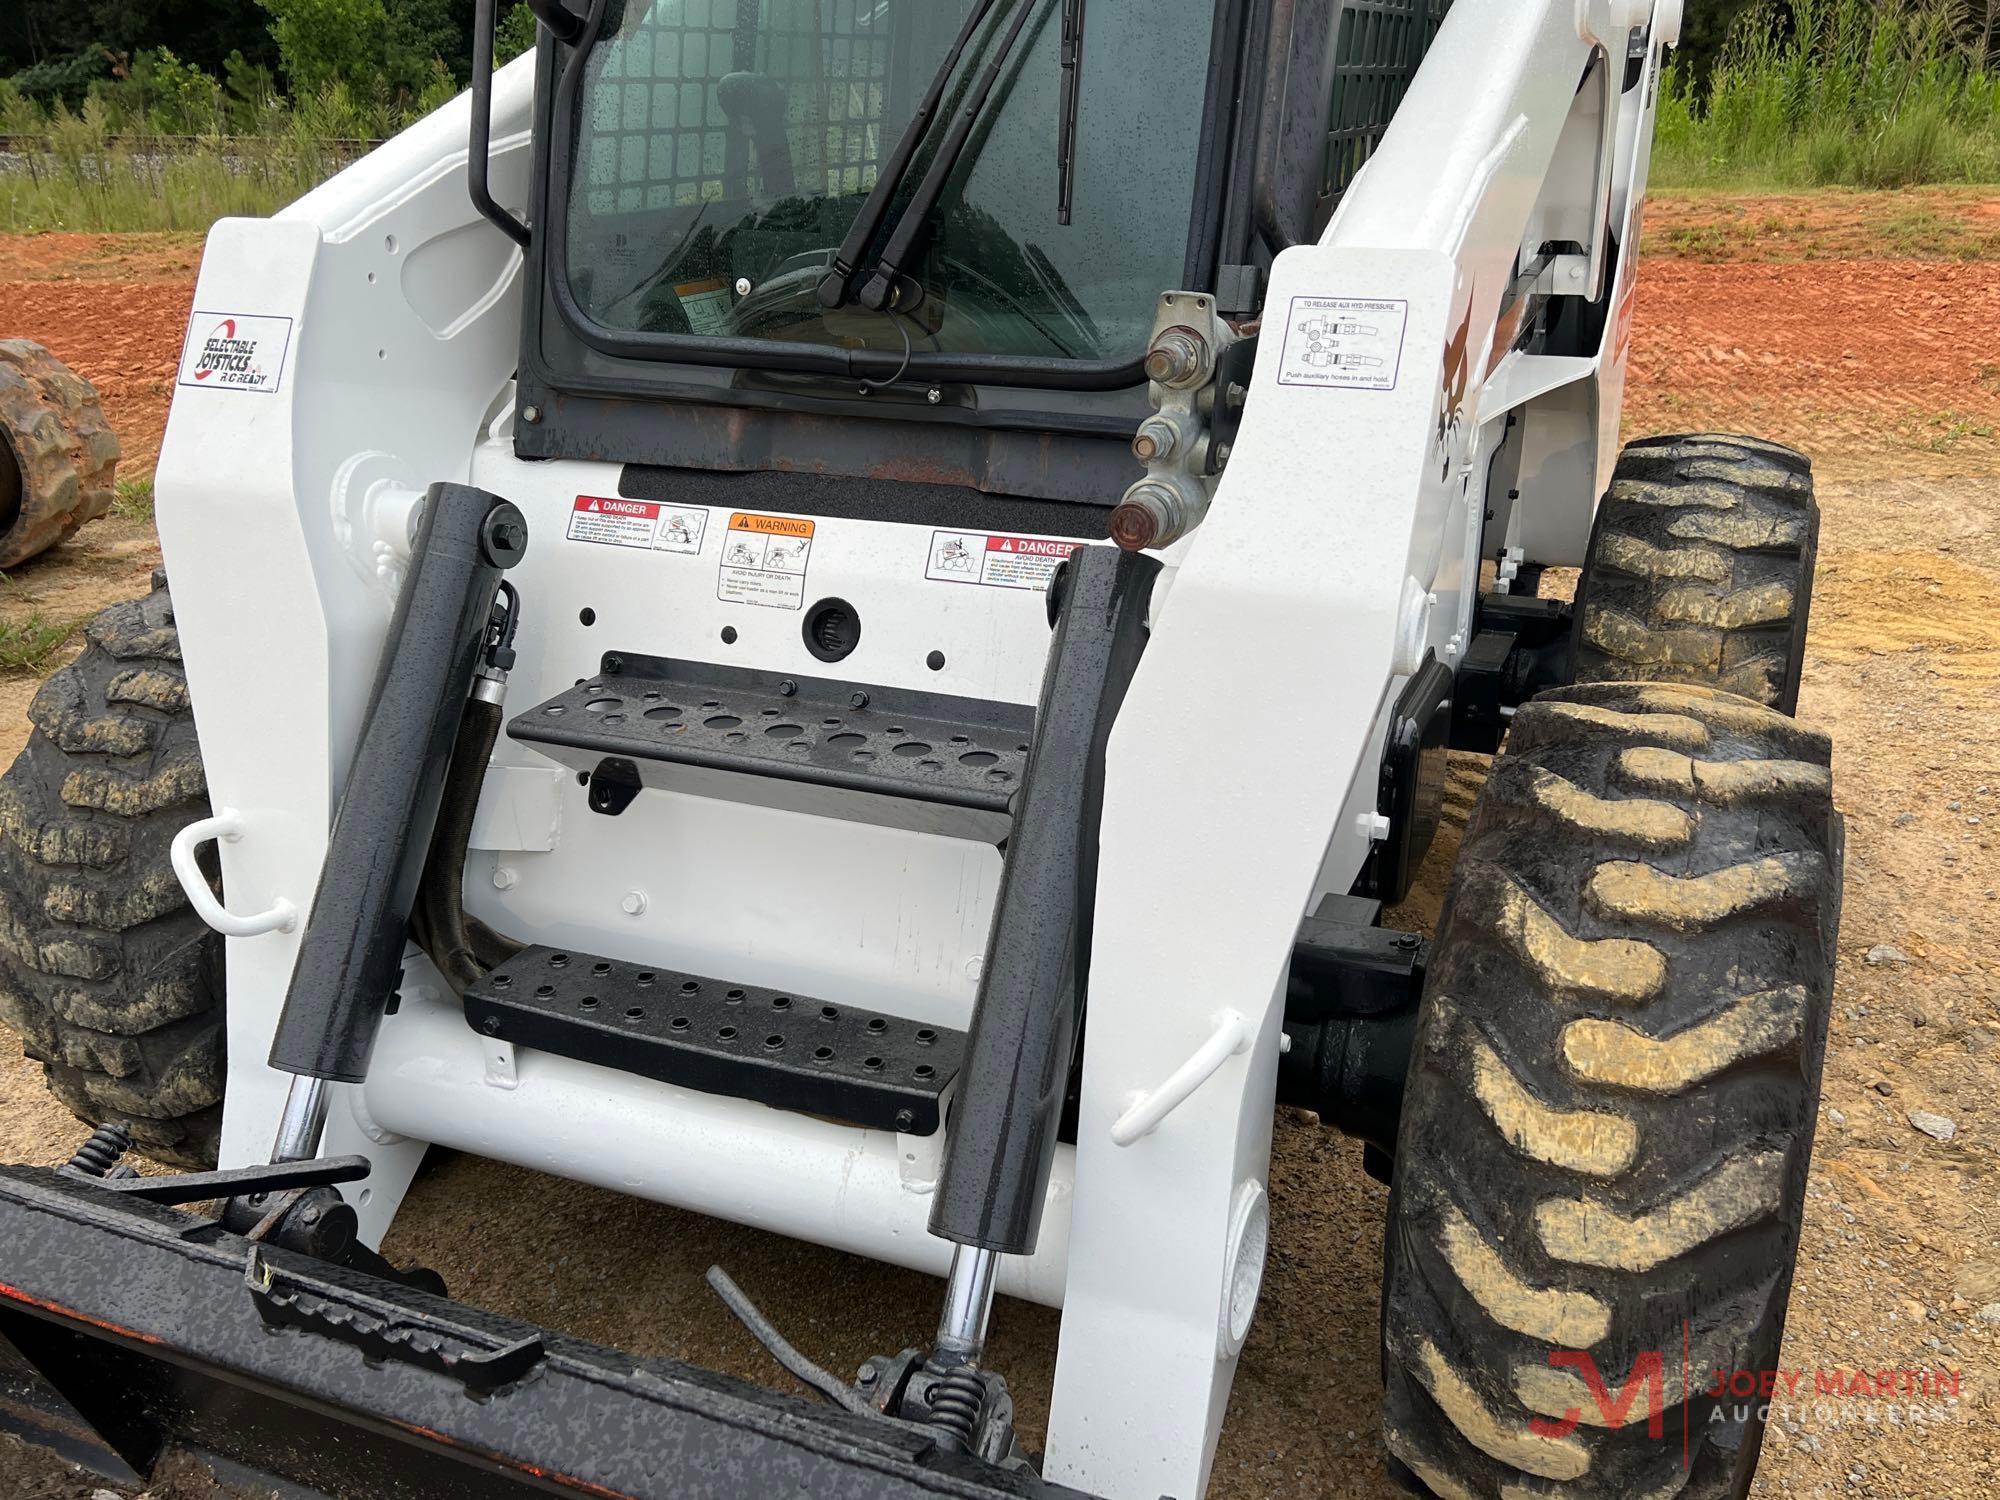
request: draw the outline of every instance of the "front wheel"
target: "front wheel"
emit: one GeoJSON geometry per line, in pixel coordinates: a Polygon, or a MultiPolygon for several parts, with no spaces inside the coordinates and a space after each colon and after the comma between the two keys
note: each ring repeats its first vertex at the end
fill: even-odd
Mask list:
{"type": "Polygon", "coordinates": [[[1713,1373],[1774,1366],[1797,1249],[1832,987],[1841,872],[1841,825],[1832,805],[1829,740],[1765,706],[1714,689],[1658,684],[1596,684],[1555,690],[1521,707],[1469,825],[1438,928],[1402,1114],[1387,1239],[1383,1316],[1386,1439],[1395,1457],[1445,1500],[1516,1500],[1559,1493],[1574,1500],[1690,1500],[1746,1494],[1762,1434],[1755,1406],[1706,1396],[1713,1373]]]}

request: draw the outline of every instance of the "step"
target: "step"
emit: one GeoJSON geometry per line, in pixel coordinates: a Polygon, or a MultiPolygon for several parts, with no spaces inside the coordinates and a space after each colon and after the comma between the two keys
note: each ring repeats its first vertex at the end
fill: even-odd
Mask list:
{"type": "Polygon", "coordinates": [[[1006,836],[1009,810],[1024,779],[1035,714],[1030,706],[612,651],[604,656],[600,674],[514,718],[507,734],[581,773],[603,776],[614,795],[591,800],[599,812],[620,812],[638,787],[659,787],[998,841],[1006,836]]]}
{"type": "Polygon", "coordinates": [[[958,1072],[965,1043],[964,1033],[782,990],[543,947],[527,949],[465,991],[467,1022],[482,1035],[696,1090],[912,1135],[932,1134],[940,1124],[940,1098],[958,1072]]]}

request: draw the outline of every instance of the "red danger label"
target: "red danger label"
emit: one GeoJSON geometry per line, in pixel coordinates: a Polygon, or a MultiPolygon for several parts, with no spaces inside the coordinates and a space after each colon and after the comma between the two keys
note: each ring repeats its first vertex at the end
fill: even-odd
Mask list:
{"type": "Polygon", "coordinates": [[[934,581],[954,582],[1021,590],[1044,591],[1057,567],[1085,543],[1075,540],[1017,535],[934,531],[925,576],[934,581]]]}
{"type": "Polygon", "coordinates": [[[665,503],[581,494],[575,498],[565,537],[572,541],[697,555],[701,550],[708,514],[705,508],[673,506],[665,503]]]}

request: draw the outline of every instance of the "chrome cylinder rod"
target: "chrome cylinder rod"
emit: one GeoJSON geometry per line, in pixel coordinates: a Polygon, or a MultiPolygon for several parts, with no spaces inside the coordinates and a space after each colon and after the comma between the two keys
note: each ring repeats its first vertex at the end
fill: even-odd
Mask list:
{"type": "Polygon", "coordinates": [[[328,1082],[322,1078],[295,1074],[290,1085],[273,1148],[272,1159],[274,1163],[309,1160],[318,1155],[328,1104],[328,1082]]]}
{"type": "Polygon", "coordinates": [[[955,1249],[949,1275],[945,1304],[936,1335],[935,1358],[941,1363],[978,1364],[982,1356],[995,1289],[999,1252],[961,1245],[955,1249]]]}

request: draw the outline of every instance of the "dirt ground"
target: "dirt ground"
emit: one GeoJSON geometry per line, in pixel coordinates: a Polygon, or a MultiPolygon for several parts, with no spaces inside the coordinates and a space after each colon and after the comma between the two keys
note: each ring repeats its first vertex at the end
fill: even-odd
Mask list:
{"type": "MultiPolygon", "coordinates": [[[[1965,1497],[2000,1494],[1993,1414],[2000,1375],[2000,898],[2000,746],[2000,193],[1658,199],[1651,209],[1627,417],[1628,431],[1750,430],[1816,454],[1824,521],[1802,715],[1831,729],[1849,846],[1841,965],[1799,1275],[1782,1362],[1787,1369],[1963,1370],[1960,1401],[1920,1424],[1857,1408],[1774,1421],[1757,1483],[1759,1496],[1965,1497]],[[1913,1111],[1951,1121],[1945,1142],[1912,1127],[1913,1111]]],[[[726,1265],[799,1346],[835,1369],[923,1337],[936,1313],[937,1285],[926,1278],[470,1157],[435,1158],[414,1189],[386,1248],[440,1269],[460,1297],[612,1344],[674,1354],[776,1384],[783,1378],[715,1306],[699,1280],[711,1260],[726,1265]]],[[[1275,1217],[1264,1301],[1240,1370],[1211,1493],[1230,1500],[1391,1495],[1376,1434],[1376,1296],[1385,1191],[1361,1174],[1357,1148],[1303,1118],[1281,1117],[1271,1183],[1275,1217]]],[[[138,466],[155,454],[191,289],[192,244],[169,237],[51,236],[0,242],[0,334],[38,338],[98,383],[138,466]]],[[[153,557],[142,520],[100,524],[0,585],[0,619],[89,609],[142,587],[153,557]]],[[[18,1058],[0,1063],[0,1160],[60,1160],[84,1134],[18,1058]]],[[[1057,1315],[1010,1302],[997,1310],[993,1361],[1011,1377],[1031,1442],[1045,1420],[1057,1315]]],[[[0,1447],[0,1496],[89,1494],[36,1467],[22,1450],[0,1447]]],[[[1431,917],[1457,836],[1448,828],[1401,920],[1420,927],[1431,917]]],[[[0,679],[0,752],[15,753],[32,682],[0,679]]],[[[1478,770],[1468,757],[1455,778],[1453,829],[1469,806],[1478,770]]]]}

